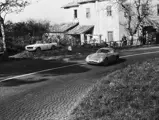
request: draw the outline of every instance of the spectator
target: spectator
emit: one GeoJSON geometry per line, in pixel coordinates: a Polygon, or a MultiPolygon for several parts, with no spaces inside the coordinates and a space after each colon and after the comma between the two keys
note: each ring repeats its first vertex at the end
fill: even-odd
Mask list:
{"type": "Polygon", "coordinates": [[[125,35],[123,35],[122,40],[122,46],[126,46],[127,44],[127,40],[125,35]]]}
{"type": "Polygon", "coordinates": [[[70,43],[68,46],[68,52],[71,53],[72,53],[72,47],[70,43]]]}
{"type": "Polygon", "coordinates": [[[130,44],[131,45],[133,45],[133,36],[131,35],[129,36],[130,44]]]}
{"type": "Polygon", "coordinates": [[[144,40],[143,36],[139,36],[140,45],[143,45],[144,40]]]}

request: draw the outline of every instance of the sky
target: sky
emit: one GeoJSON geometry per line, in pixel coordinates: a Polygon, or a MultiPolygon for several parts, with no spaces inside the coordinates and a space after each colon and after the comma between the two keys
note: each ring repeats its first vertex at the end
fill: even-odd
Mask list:
{"type": "Polygon", "coordinates": [[[26,7],[23,12],[16,14],[15,13],[9,14],[7,15],[5,21],[10,20],[14,22],[25,21],[29,19],[42,20],[47,20],[51,22],[52,23],[61,23],[69,21],[69,18],[66,13],[66,10],[62,8],[61,7],[66,4],[72,1],[73,0],[39,0],[39,2],[35,2],[36,0],[32,3],[32,4],[26,7]]]}

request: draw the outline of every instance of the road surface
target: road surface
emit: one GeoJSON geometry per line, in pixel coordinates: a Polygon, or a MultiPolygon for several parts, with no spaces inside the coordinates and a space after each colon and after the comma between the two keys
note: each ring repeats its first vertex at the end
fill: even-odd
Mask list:
{"type": "Polygon", "coordinates": [[[64,120],[68,118],[70,112],[91,88],[93,84],[109,73],[118,69],[121,69],[126,66],[133,63],[137,62],[141,62],[147,59],[152,58],[159,57],[159,48],[154,49],[144,50],[122,52],[121,55],[123,56],[117,64],[106,66],[108,67],[100,66],[91,66],[81,62],[81,64],[71,63],[64,63],[64,64],[53,61],[38,61],[28,60],[16,61],[12,63],[8,64],[1,64],[0,73],[0,116],[0,120],[64,120]],[[53,64],[55,68],[61,67],[58,69],[51,69],[53,64]],[[15,77],[21,75],[25,75],[21,77],[15,77]],[[62,67],[62,66],[70,65],[67,67],[62,67]],[[4,69],[4,65],[5,65],[7,69],[4,69]],[[7,78],[13,77],[11,80],[7,78]],[[34,74],[27,74],[29,73],[36,73],[34,74]],[[51,70],[45,70],[49,68],[51,70]],[[44,71],[42,72],[36,72],[38,71],[44,71]],[[13,65],[18,64],[15,66],[13,65]]]}

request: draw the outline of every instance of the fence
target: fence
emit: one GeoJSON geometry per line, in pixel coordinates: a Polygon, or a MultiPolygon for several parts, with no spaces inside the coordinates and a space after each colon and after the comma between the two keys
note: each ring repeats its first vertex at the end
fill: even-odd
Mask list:
{"type": "Polygon", "coordinates": [[[85,43],[84,46],[86,45],[93,46],[98,46],[105,47],[103,46],[116,47],[124,47],[133,46],[137,46],[141,45],[141,43],[138,39],[134,39],[133,41],[128,40],[124,41],[112,41],[106,42],[102,41],[101,43],[98,43],[94,41],[93,43],[92,41],[89,43],[85,43]]]}

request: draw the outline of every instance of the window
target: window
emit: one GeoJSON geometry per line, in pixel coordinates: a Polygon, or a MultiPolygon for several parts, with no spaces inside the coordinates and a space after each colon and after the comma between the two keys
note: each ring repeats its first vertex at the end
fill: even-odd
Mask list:
{"type": "Polygon", "coordinates": [[[111,6],[107,6],[107,16],[112,16],[112,7],[111,6]]]}
{"type": "Polygon", "coordinates": [[[100,49],[96,52],[99,53],[108,53],[111,52],[107,49],[100,49]]]}
{"type": "Polygon", "coordinates": [[[77,10],[75,8],[74,13],[74,17],[76,20],[77,16],[77,10]]]}
{"type": "Polygon", "coordinates": [[[113,41],[113,31],[108,31],[108,42],[113,41]]]}
{"type": "Polygon", "coordinates": [[[157,4],[157,16],[159,16],[159,4],[157,4]]]}
{"type": "Polygon", "coordinates": [[[90,18],[90,8],[86,8],[86,18],[90,18]]]}

